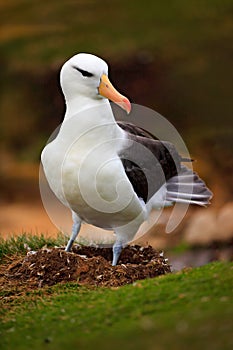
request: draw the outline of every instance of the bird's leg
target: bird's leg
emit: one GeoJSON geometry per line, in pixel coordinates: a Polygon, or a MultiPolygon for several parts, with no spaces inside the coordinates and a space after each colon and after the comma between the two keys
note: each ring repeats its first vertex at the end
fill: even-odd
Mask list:
{"type": "Polygon", "coordinates": [[[72,232],[69,240],[67,245],[65,249],[66,252],[69,252],[70,251],[73,244],[76,238],[77,237],[81,227],[81,222],[77,221],[74,221],[72,228],[72,232]]]}
{"type": "Polygon", "coordinates": [[[113,246],[113,255],[112,266],[116,266],[120,255],[123,248],[123,244],[120,242],[115,242],[113,246]]]}

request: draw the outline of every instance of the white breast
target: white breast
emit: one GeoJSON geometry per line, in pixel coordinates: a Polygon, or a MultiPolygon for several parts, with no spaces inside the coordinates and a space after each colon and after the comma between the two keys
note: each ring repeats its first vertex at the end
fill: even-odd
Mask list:
{"type": "Polygon", "coordinates": [[[123,225],[132,220],[139,215],[142,210],[142,206],[133,189],[133,188],[126,175],[122,164],[117,154],[125,142],[125,134],[117,125],[114,120],[105,120],[103,109],[98,110],[98,108],[83,115],[81,113],[65,121],[62,126],[58,136],[54,141],[46,146],[42,154],[42,162],[46,177],[52,190],[61,202],[69,207],[74,211],[85,221],[94,225],[105,228],[110,228],[123,225]],[[101,114],[101,118],[97,117],[101,114]]]}

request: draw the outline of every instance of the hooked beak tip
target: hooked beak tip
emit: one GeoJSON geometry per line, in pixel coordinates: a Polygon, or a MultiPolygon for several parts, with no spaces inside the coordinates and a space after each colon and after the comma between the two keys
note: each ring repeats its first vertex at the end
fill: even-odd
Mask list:
{"type": "Polygon", "coordinates": [[[128,115],[131,111],[131,105],[130,101],[126,98],[124,98],[123,101],[124,107],[126,108],[124,108],[128,115]]]}

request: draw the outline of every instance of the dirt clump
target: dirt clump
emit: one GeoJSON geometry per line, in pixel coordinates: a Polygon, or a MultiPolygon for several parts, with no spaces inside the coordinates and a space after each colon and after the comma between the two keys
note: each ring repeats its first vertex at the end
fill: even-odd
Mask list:
{"type": "Polygon", "coordinates": [[[132,283],[137,280],[154,277],[170,272],[170,267],[167,261],[163,256],[163,254],[156,251],[150,246],[146,247],[134,246],[126,246],[123,250],[117,266],[111,266],[112,254],[112,248],[99,248],[75,245],[71,253],[65,252],[63,248],[44,248],[37,251],[30,251],[27,255],[5,267],[3,272],[0,274],[0,278],[4,277],[5,282],[16,284],[19,283],[23,284],[27,283],[27,287],[36,288],[46,286],[51,286],[60,282],[67,282],[76,281],[78,284],[87,285],[115,287],[132,283]]]}

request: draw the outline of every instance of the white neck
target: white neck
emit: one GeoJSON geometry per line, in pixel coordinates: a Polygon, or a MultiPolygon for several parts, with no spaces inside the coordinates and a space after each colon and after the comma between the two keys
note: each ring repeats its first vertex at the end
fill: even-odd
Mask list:
{"type": "Polygon", "coordinates": [[[118,126],[116,122],[109,102],[107,99],[95,99],[84,96],[79,96],[66,102],[67,108],[62,126],[60,130],[60,135],[67,135],[67,139],[71,140],[79,135],[83,135],[87,132],[91,135],[92,143],[89,139],[90,144],[102,140],[102,141],[111,138],[125,138],[125,134],[123,130],[118,126]]]}
{"type": "Polygon", "coordinates": [[[109,101],[106,99],[95,99],[85,96],[77,96],[79,97],[74,97],[76,98],[66,100],[66,111],[64,119],[68,120],[71,116],[72,117],[78,113],[88,109],[94,108],[99,106],[109,104],[109,101]]]}

